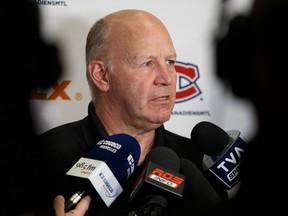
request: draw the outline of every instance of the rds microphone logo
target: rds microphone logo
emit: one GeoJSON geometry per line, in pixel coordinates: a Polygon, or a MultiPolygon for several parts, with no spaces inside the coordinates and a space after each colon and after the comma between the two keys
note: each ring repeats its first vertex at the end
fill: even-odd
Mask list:
{"type": "Polygon", "coordinates": [[[199,88],[196,83],[200,76],[199,71],[197,66],[189,63],[185,63],[177,61],[175,65],[175,69],[177,73],[176,94],[176,103],[179,103],[187,101],[201,94],[201,90],[199,88]]]}

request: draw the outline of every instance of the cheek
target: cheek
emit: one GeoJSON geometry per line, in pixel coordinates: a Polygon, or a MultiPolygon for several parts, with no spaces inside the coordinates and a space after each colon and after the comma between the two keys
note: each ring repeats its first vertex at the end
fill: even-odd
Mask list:
{"type": "Polygon", "coordinates": [[[174,74],[173,74],[171,82],[171,85],[174,91],[175,90],[176,91],[177,75],[176,71],[174,76],[174,74]]]}
{"type": "Polygon", "coordinates": [[[143,80],[141,82],[137,82],[130,86],[129,88],[130,102],[132,99],[132,103],[135,105],[138,104],[137,106],[143,107],[143,105],[144,107],[151,96],[152,98],[151,94],[152,88],[151,84],[150,86],[148,81],[147,83],[147,79],[146,80],[144,79],[146,82],[143,82],[143,80]]]}
{"type": "Polygon", "coordinates": [[[139,101],[139,98],[143,99],[147,93],[150,88],[150,87],[147,86],[147,83],[140,82],[136,82],[136,84],[134,81],[134,84],[129,86],[129,94],[133,95],[134,100],[135,99],[138,99],[139,101]]]}
{"type": "Polygon", "coordinates": [[[176,86],[177,78],[177,73],[174,69],[174,71],[172,75],[172,81],[175,86],[176,86]]]}
{"type": "Polygon", "coordinates": [[[138,74],[138,75],[130,79],[131,84],[132,82],[131,88],[140,93],[141,92],[143,92],[147,90],[145,89],[149,89],[151,81],[150,83],[150,79],[152,79],[148,76],[145,76],[141,74],[138,74]]]}
{"type": "MultiPolygon", "coordinates": [[[[145,103],[146,99],[150,97],[149,95],[152,94],[153,90],[153,85],[154,79],[153,74],[141,73],[137,73],[139,74],[134,74],[133,76],[129,76],[123,77],[122,82],[124,81],[124,83],[122,83],[122,90],[124,89],[130,97],[130,101],[132,100],[138,103],[145,103]]],[[[175,82],[175,87],[176,85],[176,80],[175,82]]]]}

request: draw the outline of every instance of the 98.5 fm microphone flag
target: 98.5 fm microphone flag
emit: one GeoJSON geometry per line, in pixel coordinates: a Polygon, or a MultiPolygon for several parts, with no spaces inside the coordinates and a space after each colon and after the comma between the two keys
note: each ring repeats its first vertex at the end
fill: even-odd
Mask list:
{"type": "Polygon", "coordinates": [[[123,191],[122,187],[107,165],[107,164],[102,161],[87,158],[81,157],[76,163],[67,173],[67,175],[78,177],[89,180],[95,189],[107,206],[110,206],[115,200],[123,191]]]}
{"type": "Polygon", "coordinates": [[[122,185],[132,174],[136,168],[140,157],[140,145],[136,139],[128,134],[121,133],[109,136],[104,139],[99,141],[91,150],[87,158],[85,157],[81,157],[66,174],[78,178],[83,179],[83,187],[81,190],[88,190],[93,192],[96,191],[108,208],[112,204],[123,191],[122,185]]]}

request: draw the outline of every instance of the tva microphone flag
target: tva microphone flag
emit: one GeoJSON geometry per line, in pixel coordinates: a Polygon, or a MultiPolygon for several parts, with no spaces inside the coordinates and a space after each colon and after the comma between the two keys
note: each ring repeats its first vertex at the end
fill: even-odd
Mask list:
{"type": "Polygon", "coordinates": [[[248,142],[246,140],[238,130],[233,130],[225,131],[216,125],[210,122],[203,121],[197,124],[193,129],[191,133],[191,140],[204,152],[203,161],[203,169],[208,170],[225,186],[227,190],[234,188],[240,182],[240,164],[248,142]]]}
{"type": "Polygon", "coordinates": [[[89,158],[81,157],[66,174],[69,175],[82,178],[87,179],[97,192],[107,206],[108,208],[123,191],[122,185],[134,171],[138,163],[140,156],[140,146],[137,140],[130,135],[121,133],[112,135],[103,140],[100,140],[92,149],[89,154],[89,158]]]}

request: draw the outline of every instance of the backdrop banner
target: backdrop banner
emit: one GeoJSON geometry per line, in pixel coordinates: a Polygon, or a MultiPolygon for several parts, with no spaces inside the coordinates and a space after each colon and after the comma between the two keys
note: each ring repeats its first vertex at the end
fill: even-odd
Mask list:
{"type": "MultiPolygon", "coordinates": [[[[35,115],[34,115],[39,134],[61,124],[81,119],[87,115],[87,108],[91,98],[86,78],[85,53],[85,40],[90,27],[95,21],[109,13],[122,9],[133,8],[145,10],[154,14],[163,21],[171,35],[177,52],[177,61],[176,65],[177,77],[177,92],[176,103],[171,118],[165,125],[168,130],[190,138],[191,129],[200,121],[210,121],[227,131],[237,129],[249,140],[255,133],[257,129],[253,109],[249,101],[237,98],[231,93],[230,89],[219,80],[214,70],[214,41],[219,19],[220,0],[179,0],[175,1],[159,0],[64,0],[60,1],[54,0],[34,0],[40,7],[41,21],[41,30],[43,38],[48,42],[54,44],[58,47],[63,70],[62,76],[48,89],[35,89],[32,95],[31,102],[35,115]]],[[[248,1],[241,0],[243,5],[237,5],[237,8],[245,8],[243,3],[248,1]]]]}

